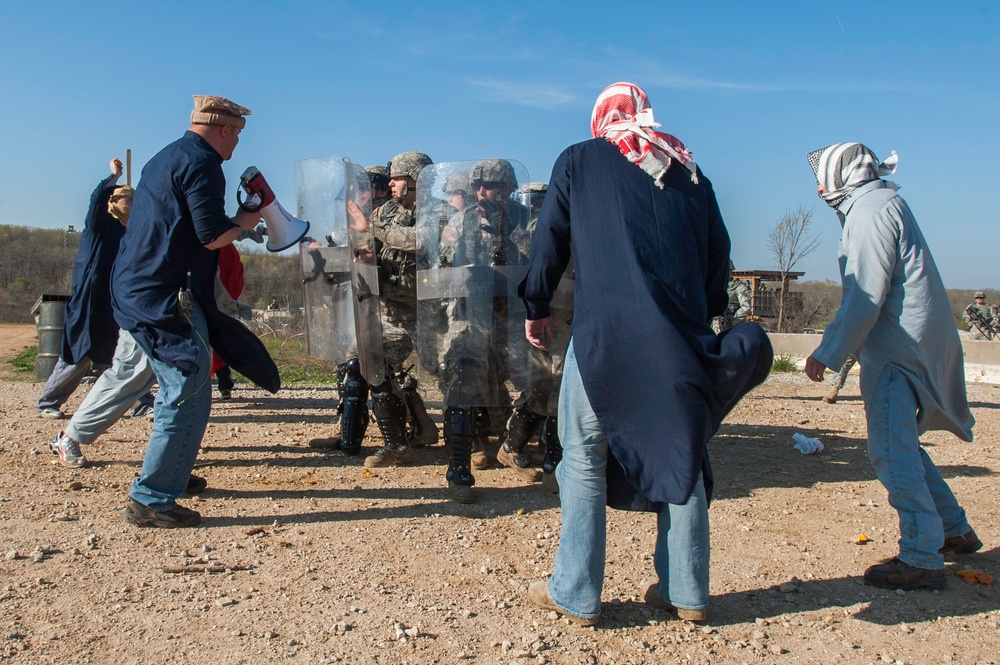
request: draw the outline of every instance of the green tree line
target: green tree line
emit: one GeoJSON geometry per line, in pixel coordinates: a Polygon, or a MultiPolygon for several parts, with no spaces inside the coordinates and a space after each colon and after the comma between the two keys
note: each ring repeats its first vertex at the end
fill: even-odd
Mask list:
{"type": "MultiPolygon", "coordinates": [[[[0,323],[33,323],[31,308],[42,294],[69,295],[71,291],[72,268],[80,241],[80,232],[18,226],[0,225],[0,323]]],[[[301,307],[303,298],[300,259],[297,255],[272,254],[251,242],[237,243],[245,268],[245,286],[241,300],[261,309],[275,300],[282,309],[301,307]]]]}
{"type": "MultiPolygon", "coordinates": [[[[0,323],[32,323],[31,308],[41,294],[70,295],[72,267],[80,240],[80,232],[0,225],[0,323]]],[[[245,268],[245,289],[240,299],[258,309],[263,309],[274,300],[281,309],[302,308],[303,296],[301,264],[297,255],[267,253],[260,244],[245,241],[237,243],[245,268]]],[[[789,331],[824,328],[832,319],[840,302],[841,290],[839,283],[827,280],[793,282],[789,288],[803,293],[803,308],[787,326],[789,331]]],[[[963,330],[962,311],[973,299],[974,290],[947,289],[957,327],[963,330]]],[[[987,290],[987,303],[997,304],[1000,292],[987,290]]]]}

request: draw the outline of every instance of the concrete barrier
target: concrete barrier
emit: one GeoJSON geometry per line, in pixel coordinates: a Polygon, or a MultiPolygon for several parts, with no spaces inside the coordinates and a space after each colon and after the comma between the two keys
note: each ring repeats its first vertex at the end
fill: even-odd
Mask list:
{"type": "MultiPolygon", "coordinates": [[[[960,331],[960,335],[965,361],[966,380],[971,382],[1000,383],[1000,341],[979,341],[971,340],[966,332],[960,331]]],[[[810,334],[768,333],[776,356],[785,355],[796,359],[799,366],[803,366],[806,358],[817,348],[822,338],[822,334],[810,334]]]]}

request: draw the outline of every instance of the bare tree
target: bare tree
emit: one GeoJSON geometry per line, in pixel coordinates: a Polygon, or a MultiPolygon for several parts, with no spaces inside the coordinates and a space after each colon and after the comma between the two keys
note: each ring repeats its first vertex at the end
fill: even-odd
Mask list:
{"type": "Polygon", "coordinates": [[[785,307],[788,290],[788,275],[800,261],[817,249],[820,241],[817,235],[811,231],[813,210],[800,206],[788,209],[769,232],[767,243],[767,248],[771,253],[781,278],[781,283],[778,301],[778,311],[777,332],[783,332],[786,324],[785,307]]]}

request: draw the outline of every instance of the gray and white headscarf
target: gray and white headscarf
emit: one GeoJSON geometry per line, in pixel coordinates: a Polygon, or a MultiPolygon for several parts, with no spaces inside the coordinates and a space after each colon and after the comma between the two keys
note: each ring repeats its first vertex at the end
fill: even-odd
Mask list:
{"type": "MultiPolygon", "coordinates": [[[[834,210],[858,187],[866,183],[894,173],[898,164],[898,156],[894,150],[884,162],[880,163],[874,153],[867,147],[859,143],[839,143],[809,153],[808,158],[810,165],[816,176],[817,182],[826,191],[820,195],[834,210]]],[[[895,188],[894,183],[889,184],[895,188]]]]}

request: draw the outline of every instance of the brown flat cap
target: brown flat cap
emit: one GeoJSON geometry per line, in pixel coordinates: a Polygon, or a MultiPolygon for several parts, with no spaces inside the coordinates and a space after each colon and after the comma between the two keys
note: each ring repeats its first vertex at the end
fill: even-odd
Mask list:
{"type": "Polygon", "coordinates": [[[194,95],[194,109],[191,115],[191,124],[208,124],[231,125],[238,128],[243,128],[246,123],[244,116],[253,114],[250,109],[239,105],[223,97],[216,96],[194,95]]]}

